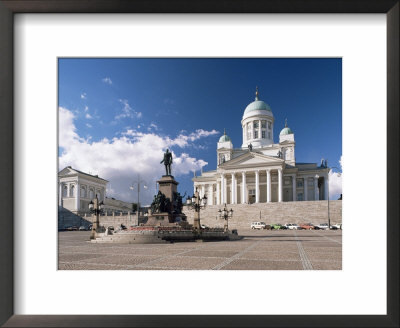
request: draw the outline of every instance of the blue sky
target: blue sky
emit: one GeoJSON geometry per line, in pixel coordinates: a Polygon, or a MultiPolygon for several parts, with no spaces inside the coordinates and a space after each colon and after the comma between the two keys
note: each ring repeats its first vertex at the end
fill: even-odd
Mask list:
{"type": "MultiPolygon", "coordinates": [[[[320,158],[327,158],[329,166],[339,166],[342,153],[342,59],[198,59],[194,58],[178,59],[81,59],[65,58],[59,60],[59,157],[60,169],[67,165],[109,179],[108,196],[130,201],[136,201],[136,192],[128,188],[139,174],[149,187],[141,195],[141,203],[146,204],[150,203],[155,190],[155,182],[163,173],[164,167],[159,164],[166,146],[173,151],[175,162],[171,171],[179,183],[178,189],[182,193],[192,193],[192,170],[214,170],[216,166],[216,144],[225,128],[236,149],[242,145],[241,117],[246,106],[254,100],[255,86],[259,88],[260,99],[269,104],[275,117],[274,132],[274,141],[278,143],[280,131],[287,117],[289,127],[294,131],[296,143],[296,162],[320,162],[320,158]]],[[[341,191],[341,183],[332,175],[332,199],[341,191]]]]}

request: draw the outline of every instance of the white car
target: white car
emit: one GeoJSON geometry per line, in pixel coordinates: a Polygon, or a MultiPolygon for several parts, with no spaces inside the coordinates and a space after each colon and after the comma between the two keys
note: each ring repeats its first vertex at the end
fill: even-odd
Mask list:
{"type": "Polygon", "coordinates": [[[251,229],[265,229],[266,227],[266,223],[262,222],[252,222],[251,225],[251,229]]]}
{"type": "Polygon", "coordinates": [[[301,230],[301,227],[299,225],[295,224],[286,224],[284,225],[287,229],[292,230],[301,230]]]}
{"type": "Polygon", "coordinates": [[[326,223],[321,223],[323,224],[319,224],[315,226],[317,229],[323,230],[327,230],[329,227],[330,226],[326,223]]]}
{"type": "Polygon", "coordinates": [[[340,229],[341,231],[342,227],[342,224],[333,224],[335,225],[331,225],[331,229],[338,230],[340,229]]]}

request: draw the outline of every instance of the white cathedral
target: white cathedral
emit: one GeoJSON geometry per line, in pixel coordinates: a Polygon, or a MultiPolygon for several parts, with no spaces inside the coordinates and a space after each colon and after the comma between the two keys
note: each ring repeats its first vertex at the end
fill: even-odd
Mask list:
{"type": "Polygon", "coordinates": [[[243,141],[240,148],[234,148],[230,138],[225,132],[217,144],[217,170],[202,172],[200,176],[193,177],[194,189],[199,191],[201,196],[206,195],[209,205],[265,203],[274,202],[327,200],[328,195],[328,176],[329,170],[326,166],[326,162],[322,161],[320,167],[315,163],[296,163],[295,156],[295,143],[294,134],[285,121],[285,126],[281,131],[279,137],[279,143],[274,143],[273,133],[274,129],[274,117],[269,105],[259,99],[259,93],[257,88],[255,100],[246,107],[241,121],[243,141]]]}

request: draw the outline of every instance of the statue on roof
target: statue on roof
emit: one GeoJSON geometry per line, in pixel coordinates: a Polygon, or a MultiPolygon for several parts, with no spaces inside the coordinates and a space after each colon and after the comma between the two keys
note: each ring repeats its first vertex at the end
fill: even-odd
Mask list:
{"type": "Polygon", "coordinates": [[[171,164],[173,163],[172,154],[168,149],[167,149],[165,153],[164,152],[164,157],[162,161],[159,164],[164,163],[164,164],[166,171],[166,175],[169,176],[171,175],[171,164]]]}

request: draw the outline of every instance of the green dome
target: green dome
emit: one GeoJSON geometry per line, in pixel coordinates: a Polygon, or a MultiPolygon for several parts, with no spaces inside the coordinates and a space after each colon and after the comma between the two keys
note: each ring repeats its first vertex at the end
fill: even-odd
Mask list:
{"type": "Polygon", "coordinates": [[[292,130],[288,127],[286,127],[282,129],[280,133],[280,135],[284,135],[293,134],[292,130]]]}
{"type": "Polygon", "coordinates": [[[225,133],[224,135],[220,137],[219,142],[224,142],[231,141],[231,140],[225,133]]]}
{"type": "Polygon", "coordinates": [[[260,110],[264,110],[271,111],[271,110],[270,106],[263,101],[259,100],[255,100],[247,106],[244,112],[244,114],[246,114],[252,111],[260,110]]]}
{"type": "Polygon", "coordinates": [[[255,100],[247,106],[244,112],[243,117],[247,117],[253,111],[267,111],[269,112],[268,115],[272,116],[272,112],[270,106],[266,103],[264,101],[260,100],[259,99],[258,87],[256,87],[255,100]]]}
{"type": "Polygon", "coordinates": [[[281,130],[280,135],[280,136],[285,135],[293,134],[292,130],[287,126],[287,119],[285,119],[285,127],[281,130]]]}

